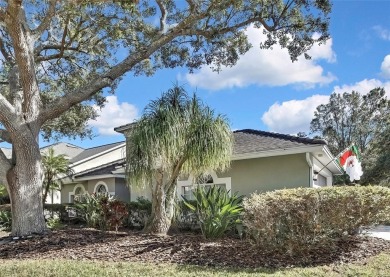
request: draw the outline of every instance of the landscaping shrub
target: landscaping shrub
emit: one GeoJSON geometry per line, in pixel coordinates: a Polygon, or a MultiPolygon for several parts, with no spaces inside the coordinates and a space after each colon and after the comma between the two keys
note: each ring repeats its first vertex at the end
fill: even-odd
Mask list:
{"type": "Polygon", "coordinates": [[[12,225],[12,218],[11,211],[7,210],[0,210],[0,229],[6,231],[11,231],[12,225]]]}
{"type": "Polygon", "coordinates": [[[128,214],[127,220],[125,222],[126,227],[133,228],[143,228],[145,225],[150,215],[151,215],[152,205],[151,201],[142,197],[137,197],[137,201],[133,201],[127,204],[128,214]]]}
{"type": "Polygon", "coordinates": [[[101,230],[105,230],[115,228],[116,231],[128,214],[128,212],[126,208],[126,204],[118,200],[106,193],[94,193],[90,195],[86,194],[78,201],[76,203],[74,207],[78,216],[82,218],[86,223],[88,227],[96,228],[101,230]]]}
{"type": "Polygon", "coordinates": [[[46,204],[45,202],[44,207],[45,218],[58,218],[63,222],[69,220],[69,216],[68,212],[69,208],[73,207],[75,205],[73,204],[46,204]]]}
{"type": "Polygon", "coordinates": [[[310,188],[289,189],[252,195],[244,201],[244,224],[250,237],[264,250],[286,252],[293,254],[305,252],[320,248],[335,246],[337,242],[349,235],[357,233],[360,228],[377,224],[387,221],[390,215],[390,188],[376,186],[366,187],[334,187],[314,189],[310,188]]]}
{"type": "Polygon", "coordinates": [[[64,225],[62,223],[60,219],[61,218],[50,217],[49,219],[48,217],[46,224],[47,222],[47,226],[49,229],[56,230],[54,229],[59,229],[63,228],[64,225]]]}
{"type": "MultiPolygon", "coordinates": [[[[189,231],[200,230],[199,221],[198,221],[196,213],[186,205],[184,201],[177,201],[176,205],[175,206],[175,213],[174,217],[172,221],[172,225],[180,230],[185,231],[189,231]]],[[[196,201],[194,200],[187,200],[191,205],[196,206],[196,201]]]]}
{"type": "Polygon", "coordinates": [[[243,197],[236,194],[229,196],[229,191],[227,191],[223,188],[214,186],[210,188],[204,188],[203,186],[199,186],[194,190],[195,204],[193,204],[188,200],[183,197],[185,205],[194,212],[199,222],[202,233],[205,238],[217,238],[222,236],[239,222],[239,217],[242,210],[242,199],[243,197]]]}

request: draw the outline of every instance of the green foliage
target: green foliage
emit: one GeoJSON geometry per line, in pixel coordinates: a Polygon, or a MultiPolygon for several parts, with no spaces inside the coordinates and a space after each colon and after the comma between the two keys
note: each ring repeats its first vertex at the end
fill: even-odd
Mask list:
{"type": "Polygon", "coordinates": [[[7,210],[0,210],[0,228],[1,230],[10,231],[12,226],[12,218],[11,211],[7,210]]]}
{"type": "Polygon", "coordinates": [[[128,210],[128,216],[127,221],[125,221],[126,226],[132,228],[144,228],[151,214],[152,209],[152,205],[151,201],[142,197],[137,197],[137,201],[133,201],[127,204],[128,210]]]}
{"type": "Polygon", "coordinates": [[[70,174],[74,171],[70,170],[68,158],[67,160],[64,154],[59,155],[55,155],[53,148],[49,148],[42,156],[42,163],[44,170],[44,176],[45,178],[43,184],[43,200],[45,203],[49,190],[59,189],[59,184],[55,181],[59,174],[70,174]]]}
{"type": "MultiPolygon", "coordinates": [[[[384,88],[374,88],[366,96],[354,91],[350,93],[339,94],[333,93],[330,97],[328,103],[318,106],[310,127],[312,132],[318,134],[327,141],[330,149],[335,156],[347,147],[353,143],[357,146],[362,155],[362,165],[364,173],[362,182],[367,183],[378,183],[379,179],[375,178],[375,171],[365,176],[367,168],[374,168],[376,164],[381,162],[377,157],[376,152],[378,148],[378,142],[383,140],[383,136],[390,121],[390,101],[386,98],[384,88]]],[[[336,179],[337,183],[349,183],[347,176],[343,176],[336,179]]],[[[385,149],[385,147],[379,147],[379,149],[385,149]]]]}
{"type": "MultiPolygon", "coordinates": [[[[159,98],[151,103],[145,108],[143,116],[127,133],[126,154],[128,182],[136,186],[146,186],[155,182],[152,191],[153,207],[165,207],[165,211],[160,211],[161,214],[153,213],[149,225],[165,220],[168,226],[173,216],[172,212],[175,198],[176,180],[180,174],[185,174],[197,176],[209,170],[224,171],[230,164],[233,140],[228,121],[224,116],[216,114],[195,95],[189,96],[183,87],[176,85],[159,98]],[[164,194],[164,197],[156,197],[160,194],[164,194]],[[165,218],[159,218],[155,220],[154,216],[165,218]],[[159,203],[164,199],[165,203],[159,203]]],[[[166,232],[162,230],[157,232],[166,232]]]]}
{"type": "Polygon", "coordinates": [[[185,205],[196,214],[198,220],[203,234],[205,238],[218,238],[223,236],[227,231],[236,226],[240,221],[239,217],[243,209],[242,206],[242,201],[243,197],[236,194],[229,196],[229,191],[223,188],[214,186],[208,189],[202,186],[198,186],[194,191],[194,195],[196,204],[192,204],[191,202],[184,198],[185,205]]]}
{"type": "Polygon", "coordinates": [[[126,204],[118,200],[111,196],[107,193],[95,193],[90,195],[86,193],[75,205],[76,213],[88,224],[86,225],[93,228],[97,228],[101,230],[115,229],[117,231],[119,226],[123,223],[128,213],[126,206],[126,204]]]}
{"type": "Polygon", "coordinates": [[[60,218],[56,218],[52,217],[47,220],[47,226],[48,228],[53,230],[58,229],[64,228],[63,227],[64,225],[62,223],[60,218]]]}
{"type": "Polygon", "coordinates": [[[68,213],[68,209],[74,207],[74,204],[68,204],[44,204],[44,211],[50,214],[50,218],[52,218],[56,217],[63,221],[69,220],[68,213]]]}
{"type": "Polygon", "coordinates": [[[366,95],[362,95],[358,92],[353,91],[350,93],[346,92],[342,94],[333,93],[330,97],[329,102],[321,105],[317,107],[314,118],[311,122],[311,131],[320,134],[328,143],[329,148],[334,154],[338,154],[352,143],[354,142],[363,155],[363,159],[366,150],[371,141],[375,141],[380,136],[387,126],[387,121],[390,115],[390,101],[386,98],[384,88],[375,88],[366,95]]]}
{"type": "Polygon", "coordinates": [[[7,204],[11,203],[10,202],[10,200],[6,187],[4,185],[0,184],[0,205],[7,204]]]}
{"type": "Polygon", "coordinates": [[[358,232],[360,228],[386,222],[390,216],[390,189],[378,186],[369,186],[365,187],[332,187],[315,189],[309,188],[289,189],[259,194],[253,194],[248,198],[244,200],[244,217],[243,222],[250,236],[261,249],[270,251],[287,252],[293,255],[298,253],[303,254],[308,251],[316,250],[334,246],[337,241],[358,232]]]}

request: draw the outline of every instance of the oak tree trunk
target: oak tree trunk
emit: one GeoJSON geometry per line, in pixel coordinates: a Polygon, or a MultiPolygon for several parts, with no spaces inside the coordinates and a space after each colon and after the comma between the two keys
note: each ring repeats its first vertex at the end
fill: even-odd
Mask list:
{"type": "Polygon", "coordinates": [[[11,201],[12,221],[12,230],[11,234],[14,236],[24,236],[36,233],[43,234],[46,230],[46,225],[43,214],[42,191],[42,169],[41,160],[38,143],[35,141],[30,142],[25,141],[22,143],[14,143],[16,157],[17,163],[8,171],[7,178],[9,188],[9,193],[11,201]]]}

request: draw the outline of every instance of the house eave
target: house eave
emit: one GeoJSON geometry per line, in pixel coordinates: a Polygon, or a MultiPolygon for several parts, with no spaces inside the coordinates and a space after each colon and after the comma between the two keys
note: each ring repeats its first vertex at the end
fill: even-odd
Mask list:
{"type": "Polygon", "coordinates": [[[70,167],[74,167],[78,165],[86,162],[90,160],[94,159],[107,153],[111,152],[120,148],[126,145],[126,142],[124,142],[119,145],[116,146],[109,149],[96,154],[84,159],[74,163],[70,164],[70,167]]]}
{"type": "Polygon", "coordinates": [[[312,146],[307,146],[290,148],[280,149],[261,151],[248,153],[240,154],[233,154],[231,160],[241,160],[257,158],[265,157],[278,156],[293,154],[307,153],[308,152],[321,151],[323,147],[323,145],[314,145],[312,146]]]}
{"type": "Polygon", "coordinates": [[[82,177],[77,177],[73,178],[73,182],[85,181],[92,180],[100,179],[113,178],[120,178],[124,179],[125,177],[125,175],[119,174],[105,174],[103,175],[94,175],[82,177]]]}

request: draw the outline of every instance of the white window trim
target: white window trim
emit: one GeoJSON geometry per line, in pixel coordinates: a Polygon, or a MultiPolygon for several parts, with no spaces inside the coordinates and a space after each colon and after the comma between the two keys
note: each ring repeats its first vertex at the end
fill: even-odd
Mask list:
{"type": "Polygon", "coordinates": [[[86,192],[85,187],[81,184],[77,184],[74,188],[72,192],[69,192],[69,203],[71,203],[71,200],[72,196],[75,196],[75,191],[76,193],[77,188],[82,188],[84,194],[86,192]]]}
{"type": "Polygon", "coordinates": [[[97,193],[97,190],[100,185],[101,185],[105,186],[106,190],[106,192],[110,195],[114,196],[115,194],[115,192],[110,192],[108,188],[108,185],[103,181],[99,181],[95,184],[93,192],[96,193],[97,193]]]}
{"type": "MultiPolygon", "coordinates": [[[[182,193],[182,189],[183,187],[192,186],[195,188],[200,185],[211,185],[209,184],[194,184],[194,177],[192,176],[188,176],[190,177],[186,180],[177,181],[177,196],[180,197],[181,197],[182,193]]],[[[229,195],[231,195],[231,177],[229,177],[219,178],[214,171],[207,173],[211,175],[213,179],[213,183],[211,184],[225,184],[227,192],[228,191],[229,191],[229,195]]]]}

